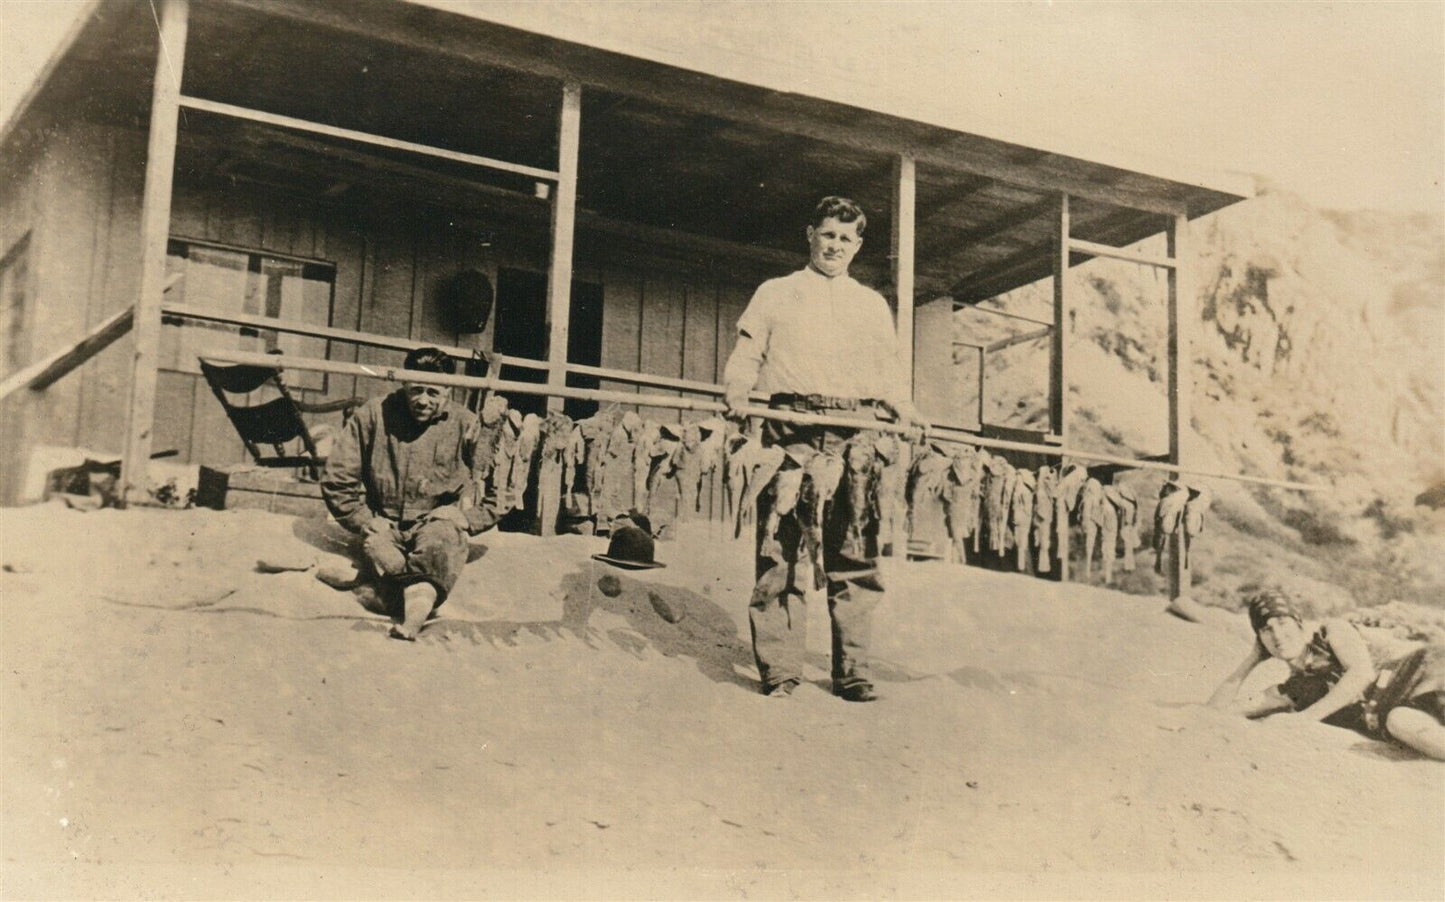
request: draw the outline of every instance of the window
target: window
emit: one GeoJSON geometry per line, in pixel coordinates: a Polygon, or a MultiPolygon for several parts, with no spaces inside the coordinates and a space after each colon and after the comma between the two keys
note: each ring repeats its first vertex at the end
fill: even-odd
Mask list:
{"type": "MultiPolygon", "coordinates": [[[[323,327],[330,324],[335,269],[333,265],[173,239],[168,243],[167,276],[182,275],[166,293],[165,305],[202,308],[210,311],[268,317],[323,327]]],[[[187,320],[184,326],[168,326],[163,332],[159,367],[173,371],[198,374],[197,355],[204,350],[278,351],[297,356],[326,358],[328,345],[327,339],[248,328],[240,331],[233,325],[187,320]]],[[[324,391],[326,374],[297,371],[287,373],[287,385],[298,389],[324,391]]]]}
{"type": "Polygon", "coordinates": [[[25,337],[25,313],[30,288],[29,255],[30,236],[28,232],[12,246],[0,260],[0,375],[7,375],[23,366],[27,361],[25,337]]]}

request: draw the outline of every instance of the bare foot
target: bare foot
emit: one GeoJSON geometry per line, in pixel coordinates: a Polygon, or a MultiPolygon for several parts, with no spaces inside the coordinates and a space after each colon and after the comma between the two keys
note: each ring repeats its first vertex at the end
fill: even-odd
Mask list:
{"type": "Polygon", "coordinates": [[[393,624],[390,628],[388,635],[392,638],[412,642],[416,642],[416,630],[408,628],[406,624],[393,624]]]}
{"type": "Polygon", "coordinates": [[[318,567],[315,575],[318,580],[331,587],[338,590],[347,590],[354,589],[361,581],[360,567],[351,562],[343,564],[327,564],[318,567]]]}
{"type": "Polygon", "coordinates": [[[1204,619],[1204,610],[1201,605],[1185,595],[1171,601],[1167,608],[1167,612],[1190,622],[1199,623],[1204,619]]]}
{"type": "Polygon", "coordinates": [[[429,583],[419,582],[406,587],[403,594],[404,617],[402,622],[392,628],[391,635],[396,638],[413,641],[435,608],[437,597],[436,588],[429,583]]]}

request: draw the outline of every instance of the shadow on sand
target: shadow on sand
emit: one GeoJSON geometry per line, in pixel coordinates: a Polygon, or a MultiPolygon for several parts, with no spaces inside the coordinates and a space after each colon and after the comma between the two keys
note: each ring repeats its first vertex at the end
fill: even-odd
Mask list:
{"type": "MultiPolygon", "coordinates": [[[[468,642],[476,646],[515,647],[523,635],[546,640],[578,638],[592,648],[601,637],[638,658],[649,648],[664,656],[691,658],[701,673],[715,682],[729,683],[756,691],[756,682],[739,674],[736,668],[752,665],[751,649],[740,637],[733,619],[711,599],[683,588],[644,583],[606,565],[590,563],[560,579],[563,607],[561,619],[548,621],[462,620],[442,616],[428,624],[417,638],[424,643],[468,642]],[[600,610],[625,619],[627,626],[602,631],[590,625],[593,617],[600,610]]],[[[358,623],[354,629],[372,631],[383,628],[377,623],[358,623]]]]}

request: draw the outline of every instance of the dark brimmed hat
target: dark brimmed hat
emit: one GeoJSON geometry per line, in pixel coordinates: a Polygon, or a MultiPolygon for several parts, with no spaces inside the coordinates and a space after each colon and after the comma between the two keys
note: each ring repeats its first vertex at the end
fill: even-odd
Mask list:
{"type": "Polygon", "coordinates": [[[622,568],[638,570],[664,567],[666,565],[654,560],[655,543],[651,535],[637,525],[620,522],[611,532],[607,554],[593,554],[593,559],[622,568]]]}
{"type": "Polygon", "coordinates": [[[1303,619],[1297,604],[1281,587],[1267,587],[1252,594],[1245,600],[1252,628],[1257,633],[1272,619],[1279,617],[1288,617],[1300,622],[1303,619]]]}

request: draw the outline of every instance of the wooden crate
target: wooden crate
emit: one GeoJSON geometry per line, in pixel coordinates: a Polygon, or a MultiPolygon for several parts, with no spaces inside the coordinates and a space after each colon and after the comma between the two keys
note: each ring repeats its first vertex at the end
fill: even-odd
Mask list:
{"type": "Polygon", "coordinates": [[[297,479],[292,470],[250,467],[213,468],[202,466],[200,470],[196,505],[218,509],[258,509],[277,513],[310,518],[324,518],[327,514],[318,483],[297,479]]]}

